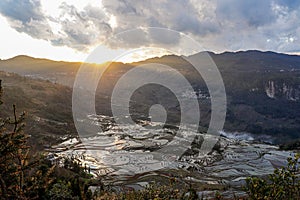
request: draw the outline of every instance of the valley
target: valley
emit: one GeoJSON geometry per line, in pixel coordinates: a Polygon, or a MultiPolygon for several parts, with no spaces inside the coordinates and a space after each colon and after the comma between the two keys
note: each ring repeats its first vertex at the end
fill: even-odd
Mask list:
{"type": "MultiPolygon", "coordinates": [[[[300,125],[299,121],[300,117],[300,105],[299,101],[300,87],[300,57],[270,52],[250,51],[233,53],[227,52],[220,54],[216,54],[208,52],[218,67],[223,78],[227,96],[227,113],[224,130],[230,132],[243,132],[260,135],[268,135],[273,138],[267,142],[278,144],[289,143],[299,138],[300,125]]],[[[126,72],[136,66],[148,63],[155,63],[167,65],[177,70],[185,76],[191,83],[197,93],[201,111],[201,118],[200,125],[207,128],[210,117],[210,102],[208,90],[202,78],[194,73],[191,65],[182,58],[177,56],[164,56],[160,58],[154,58],[132,64],[112,63],[99,83],[96,93],[96,108],[97,114],[112,116],[110,105],[110,97],[117,80],[126,72]]],[[[72,88],[75,77],[81,63],[73,63],[32,58],[25,56],[18,56],[8,60],[0,60],[0,70],[16,73],[30,78],[46,80],[57,85],[63,85],[72,88]]],[[[147,116],[147,107],[163,98],[164,105],[169,106],[169,110],[172,115],[170,120],[174,122],[178,121],[178,108],[170,95],[163,97],[167,90],[152,85],[142,89],[132,97],[132,102],[137,102],[133,105],[135,114],[147,116]]],[[[71,91],[70,90],[62,97],[58,97],[64,99],[71,98],[71,91]]],[[[70,108],[71,101],[65,101],[66,107],[70,108]]],[[[190,56],[193,57],[201,56],[201,53],[190,56]]],[[[93,66],[94,67],[101,67],[101,65],[93,66]]],[[[182,95],[189,96],[183,92],[182,95]]]]}

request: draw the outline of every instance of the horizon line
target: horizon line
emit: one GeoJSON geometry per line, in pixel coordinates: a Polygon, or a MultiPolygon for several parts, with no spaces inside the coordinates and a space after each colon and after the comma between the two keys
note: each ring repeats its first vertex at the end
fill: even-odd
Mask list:
{"type": "MultiPolygon", "coordinates": [[[[149,58],[138,60],[139,61],[130,62],[112,61],[114,60],[105,61],[101,63],[90,63],[91,64],[103,64],[109,62],[113,62],[127,64],[142,62],[147,60],[157,58],[161,58],[165,56],[170,56],[187,57],[195,55],[203,52],[210,53],[217,55],[219,55],[229,53],[237,53],[248,52],[252,52],[271,53],[282,54],[292,56],[300,56],[300,52],[279,52],[267,50],[249,49],[247,50],[227,51],[217,52],[206,50],[208,51],[201,51],[194,54],[188,55],[183,55],[169,54],[165,54],[161,56],[154,56],[149,58]]],[[[5,61],[12,60],[18,57],[25,57],[33,59],[43,60],[47,60],[55,62],[77,63],[89,63],[89,62],[80,61],[62,60],[57,60],[48,58],[38,57],[31,56],[31,55],[20,54],[6,59],[4,59],[0,58],[0,61],[5,61]]]]}

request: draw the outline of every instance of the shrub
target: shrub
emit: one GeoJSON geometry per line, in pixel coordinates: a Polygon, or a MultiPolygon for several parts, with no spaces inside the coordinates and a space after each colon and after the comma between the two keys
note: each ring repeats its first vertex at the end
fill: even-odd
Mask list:
{"type": "Polygon", "coordinates": [[[246,179],[246,185],[245,189],[248,194],[250,199],[265,199],[269,200],[278,199],[287,199],[285,200],[292,199],[290,200],[300,199],[300,181],[299,172],[300,154],[295,154],[295,156],[287,158],[288,165],[279,169],[275,169],[273,174],[269,175],[267,179],[256,177],[251,177],[246,179]]]}

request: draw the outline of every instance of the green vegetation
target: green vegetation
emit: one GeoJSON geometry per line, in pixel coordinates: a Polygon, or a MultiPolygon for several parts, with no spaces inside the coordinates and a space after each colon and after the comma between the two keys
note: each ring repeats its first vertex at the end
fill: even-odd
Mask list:
{"type": "Polygon", "coordinates": [[[71,135],[71,134],[76,135],[76,130],[73,121],[71,107],[72,92],[70,88],[46,81],[33,79],[20,76],[12,73],[0,72],[0,77],[3,81],[4,92],[2,98],[4,103],[1,107],[0,118],[5,118],[12,115],[13,111],[12,103],[17,105],[17,110],[21,111],[26,110],[26,117],[23,122],[27,125],[23,127],[23,131],[31,135],[28,142],[31,147],[36,150],[41,150],[50,145],[57,144],[62,136],[71,135]]]}
{"type": "Polygon", "coordinates": [[[178,199],[189,200],[198,199],[198,197],[196,193],[196,190],[189,188],[191,189],[186,189],[182,188],[178,189],[175,184],[165,185],[161,186],[157,184],[150,184],[150,185],[145,188],[145,189],[137,191],[129,191],[117,194],[112,192],[104,191],[100,191],[97,193],[95,193],[95,199],[107,200],[111,199],[120,200],[138,200],[151,199],[155,200],[172,199],[178,199]]]}
{"type": "MultiPolygon", "coordinates": [[[[24,125],[25,113],[17,114],[16,105],[12,105],[12,118],[6,117],[0,119],[0,199],[76,199],[80,200],[91,199],[155,199],[196,199],[205,197],[198,197],[197,192],[201,189],[190,186],[177,184],[176,179],[170,181],[170,185],[151,184],[142,190],[136,191],[131,190],[118,192],[109,189],[103,185],[99,179],[93,179],[86,169],[78,162],[74,160],[66,159],[60,165],[58,161],[56,164],[51,163],[43,154],[39,154],[32,152],[28,143],[29,135],[24,132],[24,125]],[[89,186],[97,186],[98,190],[93,193],[89,190],[89,186]]],[[[300,154],[296,154],[294,158],[288,158],[288,165],[276,170],[267,178],[251,177],[247,179],[245,189],[248,194],[248,199],[300,199],[300,179],[299,174],[300,154]]],[[[223,199],[221,193],[217,192],[213,196],[214,199],[223,199]]],[[[0,79],[0,105],[2,105],[2,83],[0,79]]]]}
{"type": "Polygon", "coordinates": [[[296,140],[295,140],[291,142],[283,144],[280,145],[280,149],[283,150],[295,150],[299,151],[300,149],[300,140],[298,139],[296,140]]]}
{"type": "MultiPolygon", "coordinates": [[[[28,151],[27,140],[28,136],[21,131],[23,118],[24,118],[24,113],[18,118],[16,114],[16,108],[13,104],[14,114],[14,118],[12,119],[8,118],[4,119],[0,119],[0,156],[0,170],[1,168],[0,174],[1,192],[1,197],[5,199],[23,196],[24,192],[25,192],[23,186],[24,186],[25,176],[24,174],[26,169],[27,169],[31,166],[28,162],[28,151]]],[[[2,96],[2,81],[0,81],[0,99],[2,96]]],[[[0,103],[2,104],[2,100],[0,103]]]]}
{"type": "MultiPolygon", "coordinates": [[[[18,116],[17,114],[15,105],[13,105],[13,118],[1,118],[0,121],[0,199],[91,199],[91,193],[88,189],[89,184],[91,184],[90,176],[85,171],[80,164],[66,159],[63,167],[52,164],[42,155],[37,154],[33,155],[28,144],[29,135],[23,132],[25,112],[18,116]]],[[[0,100],[3,94],[2,87],[2,82],[0,79],[0,100]]],[[[4,103],[1,100],[0,104],[4,103]]]]}
{"type": "Polygon", "coordinates": [[[300,199],[300,171],[299,167],[300,161],[300,154],[296,154],[293,159],[292,157],[288,158],[288,165],[279,169],[275,169],[273,174],[269,175],[268,179],[266,179],[255,177],[248,178],[246,181],[246,190],[248,194],[250,199],[254,199],[258,200],[262,199],[269,200],[279,199],[278,200],[284,199],[289,200],[287,199],[293,200],[300,199]]]}

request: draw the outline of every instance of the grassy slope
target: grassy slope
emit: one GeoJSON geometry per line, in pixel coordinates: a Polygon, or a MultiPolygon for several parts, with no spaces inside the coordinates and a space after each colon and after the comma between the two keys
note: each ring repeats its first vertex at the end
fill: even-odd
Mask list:
{"type": "Polygon", "coordinates": [[[15,74],[10,73],[0,72],[0,78],[2,80],[4,91],[3,99],[4,103],[1,108],[1,112],[0,113],[1,117],[7,117],[12,115],[12,104],[16,104],[18,113],[24,111],[27,113],[25,130],[28,134],[32,135],[31,140],[32,144],[36,145],[36,147],[40,149],[45,144],[50,144],[56,141],[57,138],[66,134],[76,134],[71,113],[71,89],[65,86],[54,84],[48,81],[38,80],[26,78],[15,74]]]}

